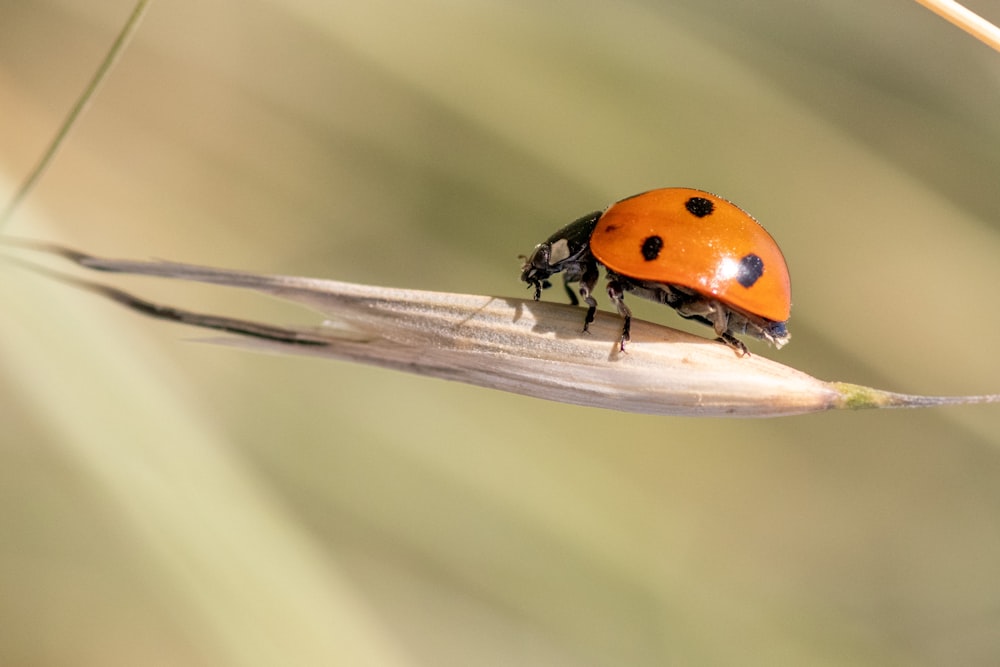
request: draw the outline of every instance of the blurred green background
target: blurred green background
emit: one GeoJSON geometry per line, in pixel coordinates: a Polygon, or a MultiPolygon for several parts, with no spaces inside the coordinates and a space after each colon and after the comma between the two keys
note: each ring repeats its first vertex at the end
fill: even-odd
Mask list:
{"type": "MultiPolygon", "coordinates": [[[[584,409],[349,364],[252,354],[191,342],[200,333],[146,319],[7,265],[0,267],[0,664],[184,665],[995,665],[1000,655],[1000,407],[984,406],[916,412],[840,413],[765,421],[670,419],[584,409]]],[[[913,3],[684,0],[607,3],[183,0],[154,3],[133,44],[8,233],[59,241],[102,255],[161,259],[415,288],[522,296],[518,257],[567,221],[626,195],[669,184],[711,189],[750,210],[781,243],[794,278],[793,341],[782,351],[752,349],[818,376],[917,394],[1000,392],[1000,186],[1000,56],[913,3]]],[[[0,155],[4,201],[37,158],[131,10],[130,1],[0,2],[0,155]]],[[[224,290],[122,278],[114,283],[177,305],[281,321],[311,321],[310,314],[224,290]]],[[[631,300],[641,316],[683,327],[673,312],[631,300]]]]}

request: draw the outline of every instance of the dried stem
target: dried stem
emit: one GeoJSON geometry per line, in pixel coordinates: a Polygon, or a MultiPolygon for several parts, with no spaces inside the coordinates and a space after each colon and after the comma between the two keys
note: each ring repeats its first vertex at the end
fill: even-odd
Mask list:
{"type": "Polygon", "coordinates": [[[618,351],[619,318],[600,312],[588,335],[581,332],[581,311],[574,307],[522,299],[387,288],[304,277],[266,275],[167,262],[145,262],[100,258],[56,245],[6,238],[0,238],[4,244],[56,255],[92,270],[159,277],[255,290],[312,308],[330,319],[316,327],[286,327],[196,312],[155,304],[118,289],[6,258],[110,299],[142,314],[237,335],[216,342],[284,353],[308,354],[369,364],[573,404],[660,415],[767,417],[849,408],[924,407],[959,403],[1000,402],[1000,395],[957,397],[923,397],[891,393],[851,384],[825,382],[757,355],[740,358],[726,345],[647,322],[633,321],[633,339],[625,354],[618,351]]]}

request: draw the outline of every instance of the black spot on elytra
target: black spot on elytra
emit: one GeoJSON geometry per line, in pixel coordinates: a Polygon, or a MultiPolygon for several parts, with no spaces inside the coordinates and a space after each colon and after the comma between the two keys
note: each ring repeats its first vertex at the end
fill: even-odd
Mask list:
{"type": "Polygon", "coordinates": [[[646,261],[651,261],[657,258],[663,246],[663,239],[659,236],[654,235],[646,238],[642,244],[641,251],[643,256],[646,261]]]}
{"type": "Polygon", "coordinates": [[[714,209],[714,204],[711,200],[701,197],[690,197],[685,203],[685,208],[693,215],[699,218],[705,217],[713,213],[714,209]]]}
{"type": "Polygon", "coordinates": [[[606,224],[603,231],[606,233],[610,233],[615,231],[619,229],[619,226],[614,224],[606,224]]]}
{"type": "Polygon", "coordinates": [[[737,272],[736,277],[737,282],[744,287],[748,288],[755,284],[764,272],[764,263],[762,259],[755,254],[751,253],[741,258],[737,272]]]}

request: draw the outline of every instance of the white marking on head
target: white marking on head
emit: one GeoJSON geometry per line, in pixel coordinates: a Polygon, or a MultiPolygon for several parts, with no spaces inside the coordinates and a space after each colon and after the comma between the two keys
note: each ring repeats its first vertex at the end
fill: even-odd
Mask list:
{"type": "Polygon", "coordinates": [[[551,244],[550,248],[549,265],[551,266],[563,261],[569,257],[570,253],[567,239],[563,238],[551,244]]]}

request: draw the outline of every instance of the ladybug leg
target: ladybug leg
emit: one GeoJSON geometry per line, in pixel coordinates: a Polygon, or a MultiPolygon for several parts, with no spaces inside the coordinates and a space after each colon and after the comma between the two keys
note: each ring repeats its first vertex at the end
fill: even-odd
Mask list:
{"type": "Polygon", "coordinates": [[[584,301],[589,306],[585,318],[583,332],[589,332],[589,325],[594,321],[598,304],[592,294],[594,288],[599,278],[599,274],[596,265],[592,264],[585,269],[581,277],[581,284],[579,292],[584,301]]]}
{"type": "Polygon", "coordinates": [[[569,298],[571,305],[576,306],[580,303],[576,295],[575,291],[571,285],[570,275],[568,273],[564,275],[564,287],[567,294],[569,298]]]}
{"type": "Polygon", "coordinates": [[[719,340],[734,349],[734,350],[740,358],[750,354],[745,344],[727,331],[719,336],[719,340]]]}
{"type": "Polygon", "coordinates": [[[710,317],[715,331],[720,340],[735,350],[738,356],[742,357],[749,354],[748,350],[745,344],[734,336],[730,324],[730,312],[728,308],[717,301],[713,301],[710,305],[710,317]]]}
{"type": "Polygon", "coordinates": [[[741,357],[749,354],[745,344],[734,335],[739,329],[739,316],[731,312],[726,306],[715,300],[699,299],[675,307],[681,316],[695,319],[712,326],[719,340],[731,348],[741,357]]]}
{"type": "Polygon", "coordinates": [[[711,301],[709,305],[708,315],[710,320],[717,335],[721,338],[729,331],[729,311],[717,301],[711,301]]]}
{"type": "Polygon", "coordinates": [[[631,309],[624,303],[624,290],[623,285],[617,280],[613,279],[608,282],[607,291],[618,312],[624,321],[620,341],[620,351],[625,352],[625,343],[630,340],[631,309]]]}

